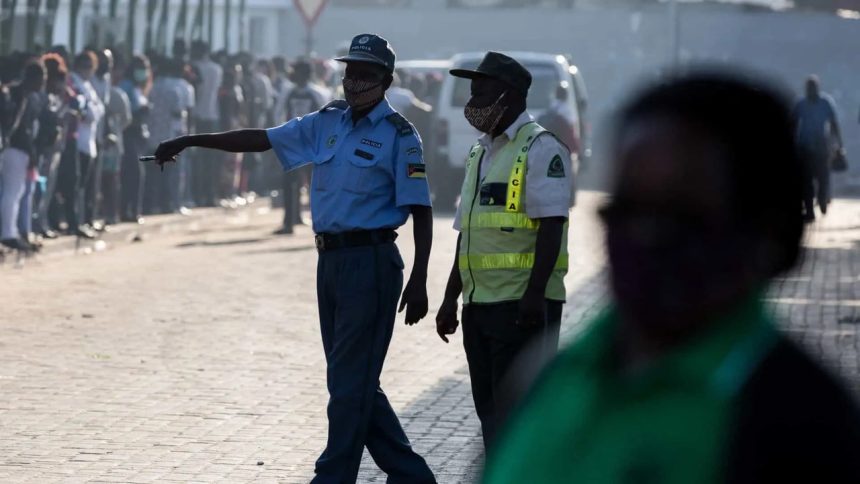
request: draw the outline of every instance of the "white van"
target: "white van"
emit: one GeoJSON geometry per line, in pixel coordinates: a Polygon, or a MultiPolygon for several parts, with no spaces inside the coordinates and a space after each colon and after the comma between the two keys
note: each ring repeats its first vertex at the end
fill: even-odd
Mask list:
{"type": "MultiPolygon", "coordinates": [[[[432,162],[428,166],[434,198],[434,206],[443,211],[452,209],[459,192],[464,174],[465,160],[471,147],[480,135],[465,119],[462,111],[471,94],[471,80],[447,75],[442,85],[438,105],[435,109],[432,162]]],[[[533,80],[528,96],[528,112],[538,119],[555,99],[557,86],[564,85],[568,91],[567,99],[576,122],[576,131],[579,135],[580,143],[579,158],[585,158],[589,155],[588,128],[585,119],[585,85],[577,67],[571,65],[565,56],[545,53],[505,52],[523,65],[532,74],[533,80]]],[[[451,68],[475,69],[483,58],[484,52],[456,54],[451,60],[451,68]]]]}

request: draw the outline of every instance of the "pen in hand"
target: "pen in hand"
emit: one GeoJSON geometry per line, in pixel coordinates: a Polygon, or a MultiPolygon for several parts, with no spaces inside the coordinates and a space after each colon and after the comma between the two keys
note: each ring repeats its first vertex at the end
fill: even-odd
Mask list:
{"type": "Polygon", "coordinates": [[[167,160],[163,161],[159,160],[153,155],[145,155],[139,157],[139,162],[156,162],[160,165],[161,171],[164,171],[164,166],[168,161],[175,162],[177,157],[172,158],[171,160],[167,160]]]}

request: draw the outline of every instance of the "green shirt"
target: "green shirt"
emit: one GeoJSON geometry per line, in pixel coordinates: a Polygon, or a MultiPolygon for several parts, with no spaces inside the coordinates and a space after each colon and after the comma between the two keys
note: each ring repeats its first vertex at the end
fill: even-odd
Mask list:
{"type": "Polygon", "coordinates": [[[563,482],[597,484],[667,484],[712,483],[721,481],[724,445],[731,429],[732,403],[741,386],[776,341],[776,332],[759,299],[755,298],[696,338],[666,354],[647,368],[634,375],[620,373],[612,364],[612,340],[617,317],[611,309],[594,321],[574,344],[562,353],[543,377],[505,432],[489,459],[484,482],[490,484],[563,482]]]}

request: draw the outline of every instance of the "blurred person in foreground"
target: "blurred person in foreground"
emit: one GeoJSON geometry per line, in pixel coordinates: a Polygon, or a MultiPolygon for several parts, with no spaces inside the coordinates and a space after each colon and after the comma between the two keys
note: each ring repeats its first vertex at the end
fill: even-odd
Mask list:
{"type": "Polygon", "coordinates": [[[364,447],[392,482],[427,484],[437,482],[425,460],[414,451],[379,381],[393,332],[399,297],[407,325],[414,325],[427,314],[426,278],[432,239],[432,214],[420,138],[410,123],[387,103],[385,93],[391,83],[396,56],[386,40],[374,34],[355,36],[349,54],[336,60],[346,63],[343,84],[347,99],[334,101],[315,112],[270,129],[242,129],[222,133],[185,136],[162,142],[154,154],[161,163],[172,161],[184,149],[194,146],[233,152],[275,152],[285,171],[313,164],[313,180],[311,192],[313,226],[319,257],[316,280],[321,332],[327,367],[327,381],[330,397],[327,409],[329,423],[327,445],[316,463],[313,484],[356,482],[364,447]],[[399,229],[412,215],[415,249],[412,275],[402,292],[404,263],[395,242],[399,229]]]}
{"type": "Polygon", "coordinates": [[[566,298],[564,279],[568,266],[567,235],[571,190],[569,152],[557,138],[536,122],[526,109],[528,91],[533,79],[529,71],[514,59],[496,52],[488,52],[476,70],[454,69],[450,75],[471,80],[471,96],[464,110],[467,122],[483,134],[470,150],[454,227],[458,232],[457,249],[444,297],[436,319],[438,335],[446,342],[457,326],[458,297],[463,296],[463,343],[468,363],[475,408],[480,420],[485,448],[489,448],[494,441],[498,430],[514,403],[507,388],[510,375],[521,352],[532,343],[541,348],[533,357],[544,362],[556,356],[563,305],[566,298]]]}
{"type": "Polygon", "coordinates": [[[505,431],[488,461],[484,483],[556,482],[611,483],[762,483],[781,482],[860,483],[860,421],[855,404],[838,382],[779,331],[763,299],[770,280],[792,269],[801,255],[803,167],[795,149],[790,110],[781,97],[764,86],[721,74],[696,73],[653,87],[640,94],[622,111],[614,145],[617,170],[609,203],[600,212],[605,221],[613,301],[545,371],[505,431]]]}
{"type": "Polygon", "coordinates": [[[830,163],[835,154],[843,149],[842,138],[834,101],[831,96],[821,91],[819,78],[813,75],[807,78],[805,85],[805,97],[798,102],[794,109],[793,116],[796,127],[796,140],[802,156],[807,165],[807,174],[805,185],[804,205],[806,221],[811,222],[815,220],[814,201],[817,201],[822,215],[826,215],[831,196],[830,179],[830,163]]]}

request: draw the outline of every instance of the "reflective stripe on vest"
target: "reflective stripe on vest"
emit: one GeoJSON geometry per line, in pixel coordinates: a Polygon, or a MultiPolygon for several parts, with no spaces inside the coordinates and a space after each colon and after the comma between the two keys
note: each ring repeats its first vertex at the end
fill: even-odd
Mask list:
{"type": "Polygon", "coordinates": [[[511,213],[521,212],[520,208],[522,207],[521,199],[525,183],[526,161],[528,149],[530,145],[526,145],[521,148],[522,153],[518,155],[511,171],[508,185],[506,205],[506,212],[511,213]]]}
{"type": "Polygon", "coordinates": [[[479,213],[473,215],[471,221],[467,220],[463,220],[461,224],[461,229],[476,228],[498,228],[503,227],[508,228],[516,228],[532,230],[538,230],[539,223],[531,219],[525,213],[479,213]]]}
{"type": "MultiPolygon", "coordinates": [[[[459,256],[459,269],[464,270],[472,269],[481,270],[512,269],[530,269],[534,266],[535,255],[532,253],[528,254],[518,253],[513,253],[509,254],[472,254],[459,256]]],[[[568,255],[560,255],[553,270],[568,270],[568,255]]]]}

